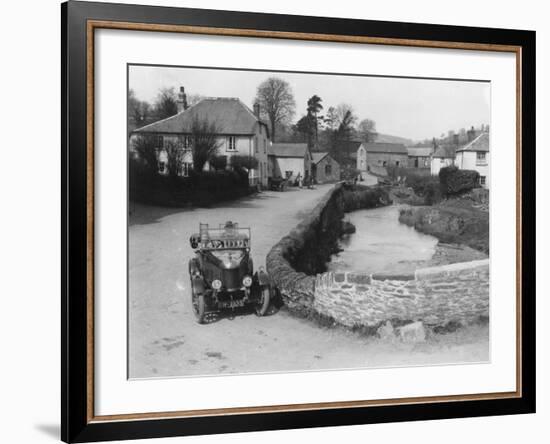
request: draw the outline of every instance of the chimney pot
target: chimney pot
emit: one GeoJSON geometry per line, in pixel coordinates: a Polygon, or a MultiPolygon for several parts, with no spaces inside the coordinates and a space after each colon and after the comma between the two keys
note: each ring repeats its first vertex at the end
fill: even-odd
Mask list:
{"type": "Polygon", "coordinates": [[[180,86],[180,91],[178,95],[177,106],[177,112],[180,113],[187,109],[188,108],[186,94],[185,95],[185,90],[183,86],[180,86]]]}

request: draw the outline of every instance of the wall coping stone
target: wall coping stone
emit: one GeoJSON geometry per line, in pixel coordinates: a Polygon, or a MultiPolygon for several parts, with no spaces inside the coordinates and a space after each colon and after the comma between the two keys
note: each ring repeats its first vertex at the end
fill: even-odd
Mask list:
{"type": "Polygon", "coordinates": [[[420,268],[415,271],[415,280],[421,280],[428,279],[439,276],[453,276],[465,270],[473,270],[480,268],[488,267],[490,263],[490,258],[485,259],[449,264],[433,267],[420,268]]]}
{"type": "Polygon", "coordinates": [[[373,273],[370,277],[374,280],[381,280],[379,281],[388,280],[394,280],[405,281],[414,280],[416,277],[415,272],[405,273],[377,272],[379,273],[373,273]]]}

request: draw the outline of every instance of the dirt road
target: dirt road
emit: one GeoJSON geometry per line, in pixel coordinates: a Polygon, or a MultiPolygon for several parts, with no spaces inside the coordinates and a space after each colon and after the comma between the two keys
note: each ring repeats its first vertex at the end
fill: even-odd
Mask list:
{"type": "Polygon", "coordinates": [[[161,377],[239,373],[423,364],[449,362],[480,362],[488,359],[488,327],[478,327],[445,335],[435,335],[423,344],[388,343],[375,338],[367,338],[339,328],[323,328],[309,321],[294,318],[283,310],[263,318],[245,312],[205,325],[196,324],[191,309],[187,261],[194,255],[189,243],[189,236],[198,229],[199,222],[215,224],[233,220],[252,227],[252,254],[255,266],[264,265],[266,255],[273,244],[290,231],[315,205],[331,186],[325,185],[313,190],[290,190],[283,193],[269,192],[206,209],[169,209],[136,205],[131,208],[129,235],[129,372],[131,378],[161,377]]]}

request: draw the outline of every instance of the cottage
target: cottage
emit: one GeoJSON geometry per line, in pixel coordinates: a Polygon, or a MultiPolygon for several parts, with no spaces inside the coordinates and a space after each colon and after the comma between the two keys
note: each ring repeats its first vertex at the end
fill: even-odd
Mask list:
{"type": "Polygon", "coordinates": [[[431,158],[433,151],[433,146],[416,146],[412,147],[407,147],[408,157],[408,167],[423,170],[429,171],[431,167],[431,158]]]}
{"type": "Polygon", "coordinates": [[[383,175],[387,174],[387,167],[393,166],[398,167],[406,167],[408,164],[408,153],[405,145],[398,143],[381,143],[375,142],[373,143],[364,143],[357,149],[357,155],[358,169],[364,172],[364,168],[359,167],[363,165],[360,162],[364,160],[367,171],[383,175]]]}
{"type": "Polygon", "coordinates": [[[455,161],[455,147],[449,145],[445,145],[437,148],[432,156],[430,170],[432,175],[438,175],[441,168],[449,166],[454,165],[455,161]]]}
{"type": "Polygon", "coordinates": [[[307,143],[273,143],[268,149],[268,154],[269,160],[268,165],[268,177],[275,178],[283,177],[291,181],[295,181],[299,176],[305,180],[309,179],[311,172],[311,154],[309,149],[307,143]]]}
{"type": "MultiPolygon", "coordinates": [[[[218,155],[227,157],[227,165],[231,167],[231,158],[237,155],[253,157],[257,159],[257,168],[249,170],[249,184],[267,186],[268,174],[268,158],[269,132],[268,125],[260,119],[259,106],[255,105],[254,112],[237,98],[227,98],[221,97],[207,98],[188,108],[183,88],[181,88],[178,103],[178,114],[148,125],[133,131],[130,137],[130,149],[135,138],[145,134],[155,136],[157,141],[159,153],[159,169],[161,173],[165,172],[167,157],[165,148],[167,143],[178,143],[185,151],[181,174],[186,176],[193,167],[192,134],[192,126],[195,121],[206,121],[215,125],[218,144],[218,155]]],[[[208,163],[204,168],[209,168],[208,163]]]]}
{"type": "Polygon", "coordinates": [[[317,183],[323,183],[336,182],[340,180],[340,164],[330,156],[328,152],[313,152],[312,155],[311,172],[312,176],[317,183]]]}
{"type": "Polygon", "coordinates": [[[480,185],[485,188],[489,188],[490,176],[490,168],[489,137],[489,133],[486,132],[482,133],[469,143],[457,150],[455,164],[458,168],[478,171],[480,175],[480,185]]]}

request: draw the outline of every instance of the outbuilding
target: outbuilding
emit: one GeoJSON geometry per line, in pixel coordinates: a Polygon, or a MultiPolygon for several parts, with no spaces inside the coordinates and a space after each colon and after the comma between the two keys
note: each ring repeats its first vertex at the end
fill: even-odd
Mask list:
{"type": "MultiPolygon", "coordinates": [[[[387,174],[387,167],[407,167],[408,163],[408,154],[407,149],[404,144],[396,143],[384,143],[375,142],[371,143],[364,143],[357,149],[357,157],[358,165],[360,161],[364,159],[366,163],[366,167],[367,171],[383,175],[387,174]]],[[[358,166],[359,170],[365,171],[364,170],[358,166]]]]}
{"type": "Polygon", "coordinates": [[[307,143],[273,143],[268,149],[268,178],[284,178],[292,182],[296,181],[299,176],[305,181],[309,179],[311,174],[311,168],[312,160],[310,151],[308,147],[307,143]]]}
{"type": "Polygon", "coordinates": [[[328,152],[312,152],[312,165],[311,167],[312,175],[315,181],[320,184],[325,183],[336,182],[340,180],[340,164],[330,156],[328,152]]]}

